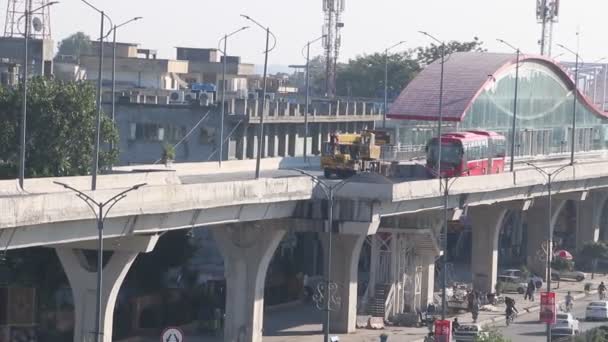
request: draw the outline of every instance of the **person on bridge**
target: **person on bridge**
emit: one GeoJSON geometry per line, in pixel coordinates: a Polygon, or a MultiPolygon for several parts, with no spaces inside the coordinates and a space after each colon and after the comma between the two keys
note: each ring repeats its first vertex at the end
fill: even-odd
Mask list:
{"type": "Polygon", "coordinates": [[[600,300],[603,300],[605,298],[606,286],[605,287],[603,280],[598,287],[598,292],[600,300]]]}

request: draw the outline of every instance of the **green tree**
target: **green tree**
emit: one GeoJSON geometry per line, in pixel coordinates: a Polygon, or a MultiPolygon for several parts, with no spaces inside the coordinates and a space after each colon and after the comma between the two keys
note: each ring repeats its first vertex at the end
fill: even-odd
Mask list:
{"type": "MultiPolygon", "coordinates": [[[[375,98],[382,98],[384,95],[384,82],[386,58],[384,53],[376,53],[369,55],[363,55],[350,60],[347,64],[341,64],[338,69],[336,82],[337,94],[341,96],[345,96],[375,98]]],[[[404,87],[416,74],[420,68],[418,64],[413,58],[411,52],[404,52],[402,53],[394,53],[388,55],[388,90],[389,98],[393,98],[397,96],[404,87]]]]}
{"type": "Polygon", "coordinates": [[[503,336],[497,328],[494,327],[487,330],[487,333],[479,336],[476,336],[474,340],[476,342],[510,342],[511,340],[503,336]]]}
{"type": "Polygon", "coordinates": [[[597,242],[592,242],[586,243],[583,247],[577,254],[577,264],[587,269],[592,269],[594,262],[598,262],[596,260],[608,258],[608,246],[605,242],[599,241],[597,242]]]}
{"type": "MultiPolygon", "coordinates": [[[[96,121],[95,89],[91,84],[83,82],[63,82],[39,77],[31,79],[28,97],[27,135],[26,150],[26,176],[31,177],[66,176],[84,175],[89,172],[92,159],[96,121]]],[[[22,88],[0,88],[0,179],[16,178],[19,158],[19,130],[21,114],[22,88]]],[[[117,130],[108,117],[103,114],[101,136],[105,147],[111,140],[117,147],[118,135],[117,130]]],[[[109,151],[105,148],[100,151],[100,168],[115,161],[118,154],[116,149],[109,151]]]]}
{"type": "Polygon", "coordinates": [[[89,36],[82,32],[77,32],[63,39],[58,45],[58,49],[57,56],[68,55],[74,56],[79,59],[81,55],[90,53],[92,46],[90,36],[89,36]]]}
{"type": "MultiPolygon", "coordinates": [[[[487,51],[483,47],[483,43],[478,37],[474,37],[472,41],[465,42],[453,41],[447,42],[445,45],[445,55],[447,56],[456,52],[466,52],[470,51],[483,52],[487,51]]],[[[441,45],[433,43],[430,46],[417,48],[417,61],[422,65],[427,65],[441,58],[441,45]]]]}

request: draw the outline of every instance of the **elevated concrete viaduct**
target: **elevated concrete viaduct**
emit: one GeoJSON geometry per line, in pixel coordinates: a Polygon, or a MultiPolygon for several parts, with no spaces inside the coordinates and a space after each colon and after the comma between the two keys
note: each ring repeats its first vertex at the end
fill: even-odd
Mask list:
{"type": "MultiPolygon", "coordinates": [[[[88,193],[98,199],[107,198],[135,183],[146,182],[150,184],[131,194],[115,207],[106,220],[106,248],[115,252],[104,269],[104,341],[110,341],[112,334],[112,312],[118,290],[130,266],[138,254],[152,251],[159,235],[168,230],[207,227],[211,229],[224,257],[228,292],[225,332],[226,341],[261,341],[263,317],[263,290],[266,271],[271,257],[282,237],[288,229],[326,231],[326,201],[309,178],[279,172],[258,180],[233,180],[228,172],[223,179],[211,181],[194,164],[171,172],[150,172],[100,176],[97,191],[88,193]]],[[[421,307],[433,299],[434,263],[440,253],[438,240],[443,200],[438,180],[396,181],[373,175],[355,176],[337,192],[334,210],[333,271],[332,278],[338,285],[342,306],[332,314],[334,332],[345,333],[354,331],[358,303],[357,292],[357,264],[362,245],[369,243],[372,251],[372,269],[366,295],[359,301],[368,302],[381,287],[390,294],[385,300],[384,316],[421,307]]],[[[19,190],[16,181],[0,181],[0,248],[7,249],[47,246],[56,249],[73,290],[78,318],[74,341],[88,341],[92,336],[86,334],[94,329],[89,314],[93,291],[92,268],[83,261],[81,249],[94,249],[96,236],[95,224],[88,208],[71,193],[52,183],[53,179],[27,179],[29,193],[19,190]]],[[[491,290],[496,282],[498,233],[507,210],[527,211],[528,227],[529,266],[539,268],[536,252],[546,238],[546,193],[543,179],[535,170],[523,169],[514,173],[460,178],[453,183],[448,200],[449,215],[453,220],[464,214],[472,221],[474,245],[473,276],[475,285],[482,290],[491,290]]],[[[608,161],[573,165],[563,172],[553,185],[555,218],[566,200],[576,200],[579,208],[578,245],[599,238],[601,212],[608,194],[608,161]]],[[[71,177],[60,180],[83,190],[88,184],[88,177],[71,177]]]]}

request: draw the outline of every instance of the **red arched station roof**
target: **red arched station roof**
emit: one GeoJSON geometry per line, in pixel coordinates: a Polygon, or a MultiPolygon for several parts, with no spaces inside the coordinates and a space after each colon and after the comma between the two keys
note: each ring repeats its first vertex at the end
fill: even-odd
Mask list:
{"type": "MultiPolygon", "coordinates": [[[[483,91],[488,83],[493,82],[492,77],[496,78],[515,67],[516,59],[516,54],[473,52],[459,52],[446,57],[444,71],[443,120],[458,122],[462,121],[467,111],[476,99],[483,91]]],[[[393,119],[438,121],[439,113],[439,102],[441,67],[440,61],[436,61],[428,66],[414,79],[408,85],[390,107],[387,116],[393,119]]],[[[563,68],[552,60],[541,56],[527,55],[520,55],[520,62],[534,62],[545,66],[552,70],[564,83],[568,89],[573,89],[575,86],[573,81],[563,68]]],[[[593,113],[603,118],[608,118],[607,114],[600,110],[579,91],[577,91],[579,100],[593,113]]]]}

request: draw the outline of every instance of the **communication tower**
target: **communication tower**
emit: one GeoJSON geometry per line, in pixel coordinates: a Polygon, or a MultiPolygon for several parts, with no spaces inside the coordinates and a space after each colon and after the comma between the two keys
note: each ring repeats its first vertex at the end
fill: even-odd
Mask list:
{"type": "Polygon", "coordinates": [[[345,0],[323,0],[323,10],[325,17],[325,21],[322,30],[324,36],[323,41],[323,45],[325,50],[326,66],[326,96],[333,97],[336,93],[336,74],[337,62],[341,45],[341,29],[345,26],[341,18],[345,8],[345,0]]]}
{"type": "Polygon", "coordinates": [[[541,26],[541,38],[539,41],[541,55],[551,56],[551,51],[553,35],[553,24],[558,22],[559,12],[559,4],[560,0],[536,0],[536,13],[537,21],[541,26]]]}
{"type": "Polygon", "coordinates": [[[30,10],[34,9],[35,11],[31,13],[30,21],[31,25],[30,30],[30,37],[34,39],[51,39],[50,10],[48,6],[44,7],[50,0],[8,0],[5,24],[5,28],[4,37],[23,37],[25,21],[25,13],[26,9],[30,10]]]}

